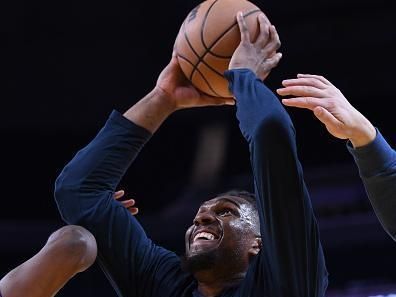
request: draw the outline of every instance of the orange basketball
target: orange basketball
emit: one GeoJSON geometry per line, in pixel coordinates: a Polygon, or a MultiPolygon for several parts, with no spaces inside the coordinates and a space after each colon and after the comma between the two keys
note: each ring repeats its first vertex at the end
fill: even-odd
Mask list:
{"type": "Polygon", "coordinates": [[[233,97],[228,88],[228,83],[223,74],[228,68],[229,63],[233,53],[240,42],[240,31],[236,19],[237,12],[242,10],[253,42],[257,37],[259,32],[259,25],[257,17],[261,11],[257,6],[246,0],[206,0],[192,10],[188,15],[181,27],[176,40],[175,48],[177,56],[181,69],[194,86],[203,92],[215,97],[233,97]]]}

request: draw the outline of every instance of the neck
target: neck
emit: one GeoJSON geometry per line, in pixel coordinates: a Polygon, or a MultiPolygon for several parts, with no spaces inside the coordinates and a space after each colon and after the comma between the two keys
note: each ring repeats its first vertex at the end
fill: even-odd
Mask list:
{"type": "Polygon", "coordinates": [[[244,278],[246,273],[238,273],[231,276],[222,276],[217,273],[213,271],[201,271],[194,274],[194,276],[198,282],[198,291],[202,296],[207,297],[214,297],[219,295],[227,289],[238,285],[244,278]]]}

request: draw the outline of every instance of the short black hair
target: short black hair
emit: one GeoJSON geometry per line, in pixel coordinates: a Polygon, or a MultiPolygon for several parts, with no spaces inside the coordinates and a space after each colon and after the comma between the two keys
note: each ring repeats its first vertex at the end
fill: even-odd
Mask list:
{"type": "Polygon", "coordinates": [[[245,190],[233,189],[217,195],[218,196],[235,196],[243,199],[247,201],[249,204],[253,206],[256,211],[257,211],[256,195],[255,194],[245,190]]]}

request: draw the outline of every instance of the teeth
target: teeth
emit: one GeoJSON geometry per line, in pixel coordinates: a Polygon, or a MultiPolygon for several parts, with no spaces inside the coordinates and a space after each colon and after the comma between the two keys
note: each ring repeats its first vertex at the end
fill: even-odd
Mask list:
{"type": "Polygon", "coordinates": [[[200,233],[196,234],[193,241],[195,241],[200,238],[204,238],[208,240],[214,240],[215,238],[215,236],[213,234],[205,232],[198,232],[200,233]]]}

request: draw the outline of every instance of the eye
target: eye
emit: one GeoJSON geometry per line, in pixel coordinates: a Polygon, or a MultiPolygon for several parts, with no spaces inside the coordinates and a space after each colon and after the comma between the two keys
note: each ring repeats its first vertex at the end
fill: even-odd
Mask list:
{"type": "Polygon", "coordinates": [[[233,215],[233,211],[231,209],[225,208],[227,209],[222,209],[217,212],[217,216],[218,215],[222,217],[225,217],[231,215],[233,215]]]}

